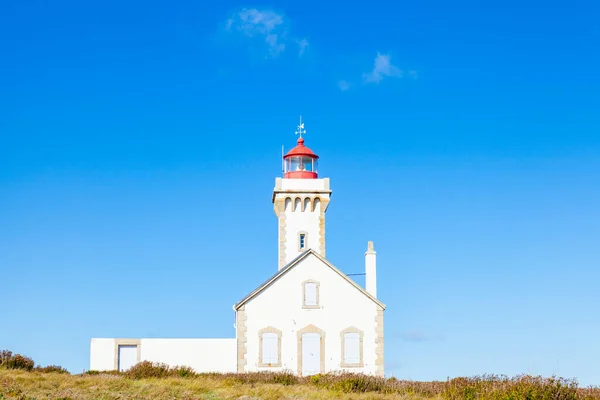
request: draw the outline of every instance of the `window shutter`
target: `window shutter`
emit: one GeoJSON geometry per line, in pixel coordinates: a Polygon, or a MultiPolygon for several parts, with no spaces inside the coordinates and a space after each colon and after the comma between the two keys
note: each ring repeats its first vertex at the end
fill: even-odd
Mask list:
{"type": "Polygon", "coordinates": [[[344,364],[360,364],[360,338],[358,333],[344,333],[344,364]]]}
{"type": "Polygon", "coordinates": [[[317,300],[317,284],[312,282],[307,282],[309,283],[305,283],[305,305],[308,306],[314,306],[318,305],[317,300]]]}
{"type": "Polygon", "coordinates": [[[278,364],[278,335],[275,333],[263,333],[262,338],[262,360],[263,364],[278,364]]]}

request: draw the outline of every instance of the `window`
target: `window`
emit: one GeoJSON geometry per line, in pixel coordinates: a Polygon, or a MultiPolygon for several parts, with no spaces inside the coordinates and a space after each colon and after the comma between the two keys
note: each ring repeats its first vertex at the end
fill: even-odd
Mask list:
{"type": "Polygon", "coordinates": [[[296,157],[291,157],[286,160],[285,164],[286,170],[285,172],[294,171],[316,171],[317,161],[311,157],[307,157],[295,156],[296,157]]]}
{"type": "Polygon", "coordinates": [[[303,282],[303,308],[319,308],[319,282],[312,280],[307,281],[303,282]]]}
{"type": "Polygon", "coordinates": [[[278,364],[278,337],[276,333],[263,333],[262,340],[263,340],[262,355],[262,364],[278,364]]]}
{"type": "Polygon", "coordinates": [[[316,283],[312,282],[307,282],[309,283],[305,283],[305,297],[304,302],[306,306],[316,306],[317,304],[317,287],[316,283]]]}
{"type": "MultiPolygon", "coordinates": [[[[298,252],[302,252],[308,249],[308,233],[305,231],[301,231],[297,233],[298,242],[297,240],[298,245],[298,249],[297,247],[298,252]]],[[[300,206],[300,205],[301,204],[297,205],[300,206]]]]}
{"type": "Polygon", "coordinates": [[[359,348],[360,344],[359,343],[359,333],[344,333],[344,364],[358,364],[360,361],[359,348]]]}
{"type": "Polygon", "coordinates": [[[341,367],[363,367],[363,351],[362,347],[363,343],[363,332],[356,328],[351,327],[341,332],[342,346],[342,354],[341,367]]]}
{"type": "Polygon", "coordinates": [[[275,328],[271,327],[262,329],[259,333],[260,348],[259,351],[259,366],[266,367],[274,367],[281,366],[280,353],[281,355],[281,332],[275,328]]]}

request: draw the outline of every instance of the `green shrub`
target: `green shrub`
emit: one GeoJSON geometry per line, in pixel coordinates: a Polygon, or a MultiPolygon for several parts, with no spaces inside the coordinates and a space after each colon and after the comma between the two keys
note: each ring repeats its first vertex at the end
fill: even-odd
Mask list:
{"type": "Polygon", "coordinates": [[[194,377],[197,375],[194,370],[190,367],[184,366],[173,367],[172,371],[175,375],[181,378],[189,378],[194,377]]]}
{"type": "Polygon", "coordinates": [[[126,371],[123,372],[125,376],[133,379],[156,378],[163,378],[171,376],[169,366],[163,363],[155,363],[148,361],[143,361],[136,364],[126,371]]]}
{"type": "Polygon", "coordinates": [[[89,370],[84,372],[84,375],[97,375],[101,374],[101,372],[96,370],[89,370]]]}
{"type": "Polygon", "coordinates": [[[83,375],[121,375],[122,373],[116,370],[101,371],[95,370],[88,370],[83,373],[83,375]]]}
{"type": "Polygon", "coordinates": [[[386,383],[384,378],[373,376],[358,374],[354,374],[341,379],[334,387],[334,389],[338,389],[348,393],[382,392],[386,383]]]}
{"type": "Polygon", "coordinates": [[[310,376],[310,383],[314,384],[312,385],[320,386],[321,382],[321,374],[318,374],[310,376]]]}
{"type": "Polygon", "coordinates": [[[375,376],[363,374],[347,373],[331,373],[329,374],[319,374],[311,376],[309,382],[318,387],[338,391],[346,393],[384,392],[387,381],[383,378],[375,376]]]}
{"type": "Polygon", "coordinates": [[[270,383],[272,383],[281,384],[285,386],[289,386],[297,384],[299,380],[297,376],[291,372],[284,372],[276,374],[275,374],[270,381],[270,383]]]}
{"type": "Polygon", "coordinates": [[[43,367],[39,366],[35,368],[35,371],[43,373],[52,373],[69,374],[69,372],[64,368],[60,366],[52,365],[48,366],[43,367]]]}
{"type": "Polygon", "coordinates": [[[469,378],[457,378],[448,381],[445,389],[442,393],[442,397],[449,400],[478,399],[516,399],[539,400],[574,400],[580,398],[578,395],[577,381],[553,377],[548,378],[536,377],[525,375],[509,378],[504,376],[486,375],[469,378]]]}
{"type": "Polygon", "coordinates": [[[298,383],[302,380],[291,371],[272,372],[266,371],[262,371],[260,372],[236,373],[204,373],[197,375],[200,377],[209,377],[207,378],[222,380],[225,384],[230,386],[236,383],[241,384],[256,384],[260,383],[281,384],[285,386],[293,385],[298,383]]]}
{"type": "Polygon", "coordinates": [[[0,350],[0,365],[3,365],[5,361],[6,361],[12,358],[12,352],[7,350],[0,350]]]}
{"type": "Polygon", "coordinates": [[[128,370],[122,373],[127,377],[133,379],[158,378],[178,377],[183,378],[189,378],[197,376],[195,372],[191,367],[183,366],[177,366],[171,367],[164,363],[155,363],[148,361],[143,361],[136,364],[128,370]]]}
{"type": "Polygon", "coordinates": [[[2,350],[0,353],[0,367],[8,369],[17,369],[29,371],[33,370],[35,363],[31,358],[23,356],[19,354],[14,354],[10,351],[6,350],[2,350]]]}

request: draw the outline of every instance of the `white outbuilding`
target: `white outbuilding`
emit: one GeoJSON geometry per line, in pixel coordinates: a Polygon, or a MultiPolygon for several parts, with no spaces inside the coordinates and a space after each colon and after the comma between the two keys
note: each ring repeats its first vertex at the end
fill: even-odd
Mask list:
{"type": "Polygon", "coordinates": [[[365,255],[365,289],[326,259],[325,214],[329,204],[331,192],[329,178],[319,178],[317,168],[318,156],[304,145],[304,125],[301,121],[297,131],[300,135],[296,146],[283,157],[284,177],[276,179],[272,200],[278,220],[278,271],[234,306],[236,337],[220,339],[117,339],[91,338],[90,370],[126,370],[136,363],[144,360],[191,367],[198,372],[291,371],[300,375],[345,371],[384,376],[384,337],[383,318],[385,306],[377,297],[376,256],[373,243],[369,241],[365,255]]]}

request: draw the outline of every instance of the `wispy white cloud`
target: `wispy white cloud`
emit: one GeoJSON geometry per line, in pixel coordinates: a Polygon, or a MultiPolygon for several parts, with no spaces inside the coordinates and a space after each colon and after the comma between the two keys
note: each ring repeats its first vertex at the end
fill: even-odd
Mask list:
{"type": "Polygon", "coordinates": [[[289,23],[284,14],[272,10],[264,9],[261,10],[254,8],[243,9],[233,15],[227,20],[226,31],[236,31],[241,33],[248,38],[258,38],[262,40],[266,46],[270,56],[275,57],[285,50],[290,41],[298,43],[299,49],[299,55],[303,54],[308,46],[308,41],[304,39],[299,40],[289,36],[289,23]]]}
{"type": "Polygon", "coordinates": [[[341,91],[346,91],[350,89],[351,87],[351,83],[349,82],[344,80],[340,80],[337,85],[341,91]]]}
{"type": "Polygon", "coordinates": [[[386,54],[377,53],[374,62],[374,67],[370,72],[363,74],[363,78],[366,83],[378,83],[385,77],[394,77],[401,78],[404,72],[390,62],[390,55],[386,54]]]}
{"type": "Polygon", "coordinates": [[[301,56],[303,55],[305,51],[308,46],[308,42],[307,39],[303,38],[305,39],[297,40],[297,43],[299,48],[298,55],[301,56]]]}
{"type": "MultiPolygon", "coordinates": [[[[303,56],[310,47],[308,39],[291,34],[290,22],[284,13],[269,9],[245,8],[232,14],[226,21],[225,30],[231,33],[237,33],[248,39],[255,39],[262,44],[271,58],[276,57],[286,50],[291,51],[296,48],[298,57],[303,56]]],[[[390,55],[378,52],[373,62],[373,67],[371,71],[362,74],[363,83],[380,83],[383,79],[392,77],[401,78],[405,75],[404,71],[392,64],[390,55]]],[[[336,82],[340,91],[348,91],[357,83],[350,80],[340,80],[336,82]]],[[[413,70],[407,70],[406,76],[415,79],[417,78],[417,72],[413,70]]]]}

